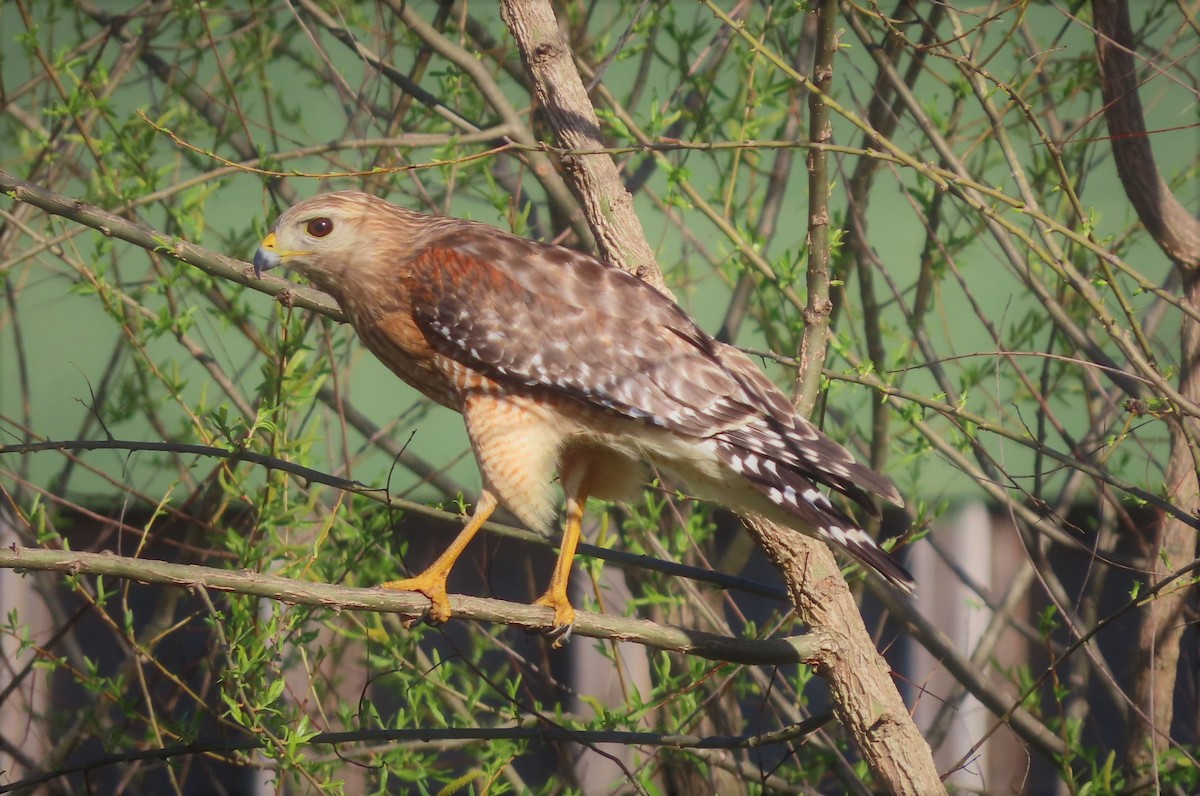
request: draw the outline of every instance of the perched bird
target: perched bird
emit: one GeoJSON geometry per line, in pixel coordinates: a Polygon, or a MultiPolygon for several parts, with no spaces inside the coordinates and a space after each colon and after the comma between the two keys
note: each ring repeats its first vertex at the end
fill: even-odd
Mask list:
{"type": "Polygon", "coordinates": [[[299,203],[282,214],[254,256],[256,274],[286,264],[336,300],[365,346],[398,376],[437,402],[463,414],[484,487],[468,524],[445,552],[420,575],[383,585],[427,595],[433,622],[450,618],[446,579],[457,558],[500,502],[530,528],[547,532],[556,512],[553,482],[556,471],[567,499],[564,537],[549,588],[536,604],[550,606],[561,638],[575,619],[566,587],[588,495],[628,502],[651,476],[648,464],[679,477],[694,495],[742,513],[754,513],[841,548],[901,589],[912,591],[913,578],[817,487],[822,484],[869,507],[872,493],[902,506],[897,489],[795,412],[789,401],[746,355],[708,335],[677,305],[635,276],[583,253],[518,237],[480,223],[416,213],[359,191],[327,193],[299,203]]]}

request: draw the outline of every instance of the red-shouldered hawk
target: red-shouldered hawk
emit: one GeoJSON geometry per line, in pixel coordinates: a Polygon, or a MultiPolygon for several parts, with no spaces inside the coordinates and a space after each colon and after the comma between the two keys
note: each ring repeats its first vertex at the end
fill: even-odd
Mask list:
{"type": "Polygon", "coordinates": [[[649,478],[648,464],[677,475],[695,495],[743,513],[755,513],[841,548],[903,590],[912,591],[912,578],[816,486],[821,483],[869,507],[872,493],[902,506],[900,495],[888,480],[856,462],[850,453],[796,413],[788,400],[745,354],[707,335],[683,310],[645,282],[592,256],[510,235],[483,224],[417,213],[360,192],[335,192],[303,201],[283,213],[256,253],[253,265],[258,273],[282,264],[291,266],[336,300],[365,345],[392,371],[432,399],[463,414],[485,487],[468,524],[442,556],[419,576],[383,585],[429,596],[433,621],[450,617],[445,581],[456,559],[500,502],[531,528],[546,532],[557,510],[552,482],[557,471],[568,501],[564,537],[549,589],[536,603],[553,607],[560,636],[569,631],[575,613],[567,597],[567,583],[587,496],[628,501],[649,478]]]}

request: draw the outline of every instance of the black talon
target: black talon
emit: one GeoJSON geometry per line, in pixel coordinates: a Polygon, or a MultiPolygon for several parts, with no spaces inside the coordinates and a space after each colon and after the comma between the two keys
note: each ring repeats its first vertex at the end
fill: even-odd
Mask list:
{"type": "Polygon", "coordinates": [[[435,628],[439,623],[432,617],[432,602],[417,615],[413,617],[409,617],[402,620],[402,626],[406,629],[411,629],[421,624],[427,624],[435,628]]]}
{"type": "Polygon", "coordinates": [[[564,625],[555,627],[546,632],[546,636],[552,640],[552,649],[558,649],[563,647],[570,641],[573,629],[573,625],[564,625]]]}

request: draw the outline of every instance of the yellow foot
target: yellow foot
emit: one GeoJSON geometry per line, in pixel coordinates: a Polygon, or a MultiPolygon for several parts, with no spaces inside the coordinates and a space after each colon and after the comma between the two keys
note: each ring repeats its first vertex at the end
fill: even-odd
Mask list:
{"type": "Polygon", "coordinates": [[[575,618],[575,611],[565,592],[557,593],[551,590],[535,601],[533,605],[546,606],[554,609],[554,623],[552,627],[546,634],[552,641],[552,648],[560,648],[569,641],[575,618]]]}
{"type": "Polygon", "coordinates": [[[431,604],[427,612],[423,617],[408,624],[412,624],[423,620],[433,625],[439,625],[444,623],[452,616],[446,588],[445,578],[427,577],[427,572],[415,577],[383,583],[380,587],[391,590],[421,593],[429,599],[431,604]]]}

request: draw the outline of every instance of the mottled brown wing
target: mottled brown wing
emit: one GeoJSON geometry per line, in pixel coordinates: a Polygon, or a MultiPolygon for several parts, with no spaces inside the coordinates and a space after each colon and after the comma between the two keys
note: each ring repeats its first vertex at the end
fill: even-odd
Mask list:
{"type": "Polygon", "coordinates": [[[581,253],[520,239],[472,223],[446,234],[418,253],[411,265],[414,317],[434,350],[499,382],[554,394],[695,438],[714,440],[716,454],[763,492],[795,512],[806,507],[788,498],[788,484],[802,497],[814,482],[825,484],[869,507],[872,492],[900,504],[900,496],[888,480],[857,463],[847,451],[796,414],[784,395],[744,354],[711,338],[675,304],[636,277],[581,253]],[[758,461],[771,472],[755,473],[758,461]]]}
{"type": "Polygon", "coordinates": [[[472,226],[443,237],[419,253],[412,263],[414,317],[435,351],[482,372],[497,381],[546,391],[694,437],[707,437],[769,413],[786,422],[792,418],[791,406],[759,373],[768,390],[729,370],[720,357],[718,345],[672,302],[634,276],[587,256],[564,248],[540,244],[472,226]]]}

